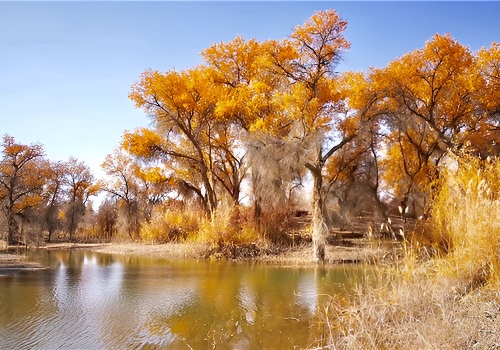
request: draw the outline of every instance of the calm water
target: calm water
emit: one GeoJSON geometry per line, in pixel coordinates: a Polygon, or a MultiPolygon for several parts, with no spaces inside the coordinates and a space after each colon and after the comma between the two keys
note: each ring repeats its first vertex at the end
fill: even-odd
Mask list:
{"type": "Polygon", "coordinates": [[[40,251],[29,255],[50,269],[14,274],[0,277],[0,349],[248,349],[287,349],[316,347],[322,336],[320,313],[330,294],[346,293],[348,275],[361,273],[354,268],[296,268],[274,267],[258,264],[197,261],[169,261],[160,259],[120,256],[77,251],[62,251],[52,252],[40,251]]]}

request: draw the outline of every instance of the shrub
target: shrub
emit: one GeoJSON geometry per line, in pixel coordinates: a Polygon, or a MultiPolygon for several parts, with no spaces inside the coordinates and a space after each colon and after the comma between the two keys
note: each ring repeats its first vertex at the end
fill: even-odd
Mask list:
{"type": "Polygon", "coordinates": [[[255,229],[253,224],[245,218],[249,215],[244,210],[242,213],[242,208],[234,208],[220,208],[212,219],[204,219],[200,225],[198,239],[201,242],[210,244],[211,246],[218,247],[236,245],[241,245],[255,243],[260,240],[258,233],[255,229]]]}
{"type": "Polygon", "coordinates": [[[201,214],[195,211],[185,210],[181,211],[177,210],[173,210],[167,207],[159,207],[153,214],[151,219],[148,223],[144,223],[141,228],[140,233],[142,240],[151,243],[164,243],[174,241],[184,241],[197,234],[200,226],[201,214]]]}

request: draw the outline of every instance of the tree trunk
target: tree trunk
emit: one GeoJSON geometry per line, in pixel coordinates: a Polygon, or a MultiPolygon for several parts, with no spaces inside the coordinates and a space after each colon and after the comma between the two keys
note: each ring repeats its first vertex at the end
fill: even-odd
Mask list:
{"type": "Polygon", "coordinates": [[[241,220],[241,216],[240,207],[238,203],[234,203],[231,209],[230,210],[230,221],[231,229],[236,233],[240,233],[242,229],[241,220]]]}
{"type": "Polygon", "coordinates": [[[252,189],[254,197],[253,218],[256,229],[259,234],[262,234],[261,229],[262,229],[261,225],[262,203],[261,191],[260,180],[260,176],[252,166],[251,171],[252,189]]]}
{"type": "Polygon", "coordinates": [[[74,238],[75,228],[75,207],[76,205],[74,199],[71,203],[71,211],[70,215],[71,215],[70,219],[69,234],[69,238],[70,242],[73,242],[74,238]]]}
{"type": "Polygon", "coordinates": [[[130,239],[133,241],[132,228],[132,203],[129,201],[126,202],[127,210],[127,231],[130,239]]]}
{"type": "Polygon", "coordinates": [[[325,248],[328,231],[324,216],[323,207],[322,182],[321,167],[316,167],[314,171],[311,171],[314,183],[313,192],[313,201],[312,206],[313,210],[312,217],[312,229],[313,251],[313,259],[318,262],[323,262],[325,259],[325,248]]]}
{"type": "Polygon", "coordinates": [[[17,243],[13,236],[17,233],[17,229],[18,227],[15,219],[15,215],[12,212],[12,210],[9,210],[7,214],[8,233],[7,238],[7,244],[10,245],[14,245],[17,243]]]}

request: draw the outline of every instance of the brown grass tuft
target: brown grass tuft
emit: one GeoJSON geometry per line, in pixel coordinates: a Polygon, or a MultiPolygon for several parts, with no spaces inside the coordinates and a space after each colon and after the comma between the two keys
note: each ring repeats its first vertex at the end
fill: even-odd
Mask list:
{"type": "Polygon", "coordinates": [[[149,243],[160,243],[184,241],[198,233],[200,226],[200,215],[197,211],[183,210],[184,211],[166,208],[159,208],[159,210],[153,213],[151,220],[147,223],[143,224],[140,231],[140,235],[143,241],[149,243]]]}

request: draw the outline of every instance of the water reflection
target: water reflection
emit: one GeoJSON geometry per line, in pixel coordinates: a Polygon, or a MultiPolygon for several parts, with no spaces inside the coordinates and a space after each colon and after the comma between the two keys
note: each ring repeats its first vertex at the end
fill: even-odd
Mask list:
{"type": "Polygon", "coordinates": [[[255,264],[185,261],[167,261],[159,259],[107,255],[76,251],[64,252],[36,252],[36,259],[51,269],[15,275],[8,279],[0,280],[0,335],[2,349],[53,349],[60,348],[83,349],[202,349],[210,348],[225,349],[287,349],[313,347],[321,336],[321,330],[315,326],[315,317],[330,294],[344,293],[344,285],[347,281],[345,268],[326,268],[304,269],[280,268],[255,264]]]}

